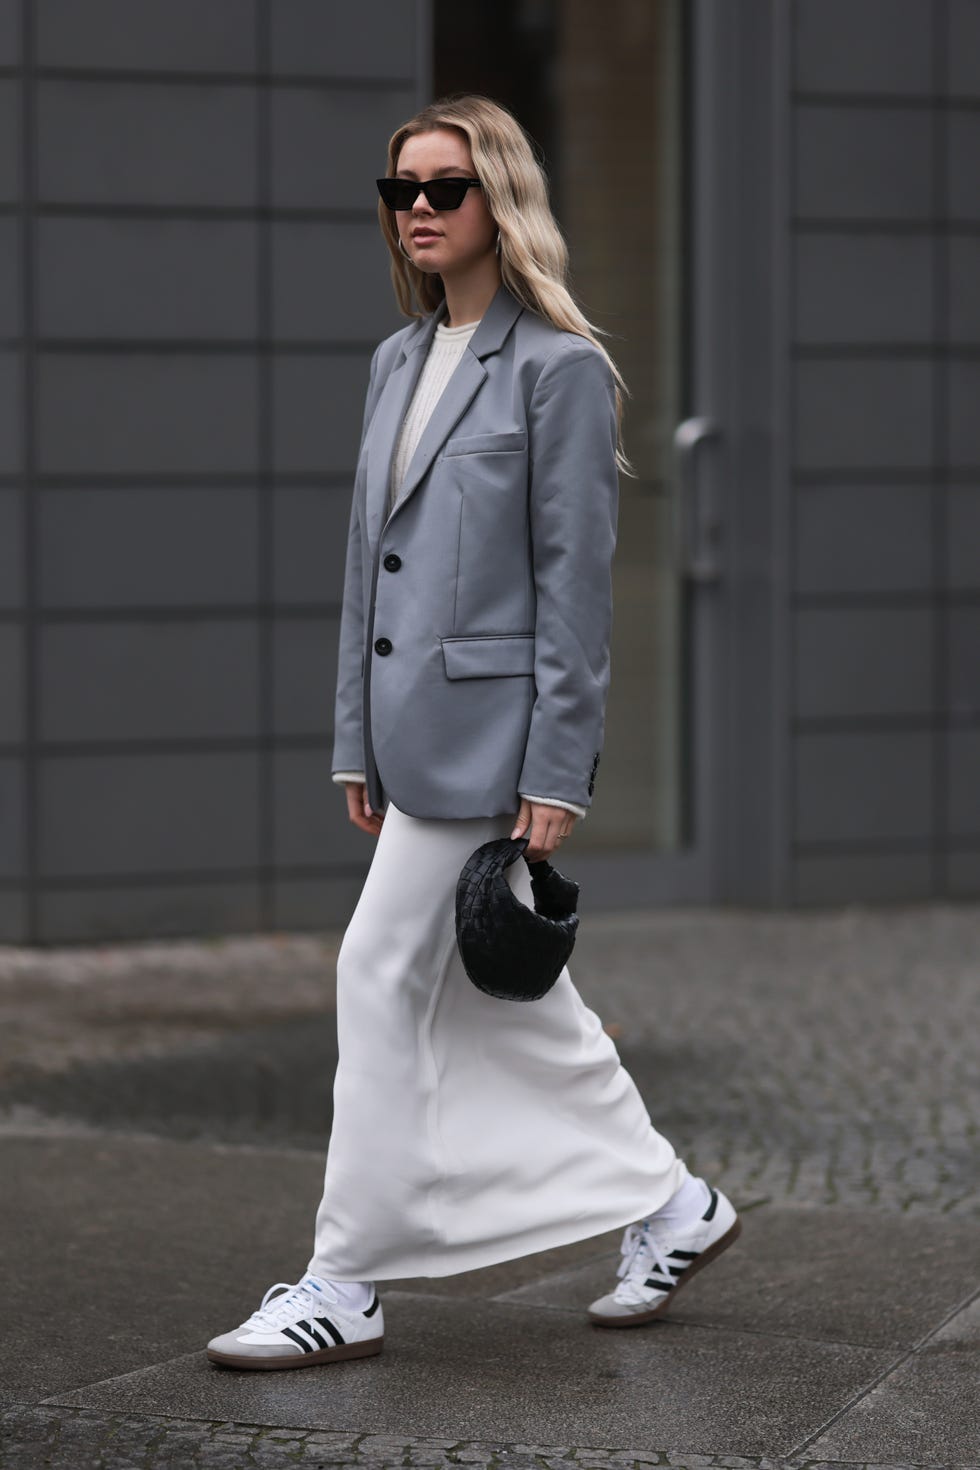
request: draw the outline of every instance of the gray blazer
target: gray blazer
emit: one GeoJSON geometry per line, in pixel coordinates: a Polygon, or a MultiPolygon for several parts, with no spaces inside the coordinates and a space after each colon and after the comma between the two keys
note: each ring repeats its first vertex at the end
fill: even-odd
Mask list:
{"type": "Polygon", "coordinates": [[[382,812],[390,797],[404,813],[425,818],[465,818],[518,812],[520,793],[590,807],[603,740],[612,618],[611,566],[617,535],[618,489],[614,380],[606,359],[586,338],[560,329],[522,305],[501,283],[434,408],[406,472],[398,504],[385,519],[387,489],[396,438],[446,303],[381,341],[373,356],[350,514],[338,656],[332,772],[364,771],[371,808],[382,812]]]}

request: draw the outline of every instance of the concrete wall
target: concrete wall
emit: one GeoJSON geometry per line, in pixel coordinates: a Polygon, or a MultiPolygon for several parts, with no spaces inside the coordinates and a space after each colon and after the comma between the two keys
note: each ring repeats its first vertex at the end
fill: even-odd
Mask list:
{"type": "Polygon", "coordinates": [[[800,902],[958,895],[980,892],[980,192],[980,4],[972,0],[794,0],[791,45],[791,378],[792,524],[791,895],[800,902]]]}
{"type": "Polygon", "coordinates": [[[351,479],[371,351],[398,324],[376,221],[376,188],[388,134],[428,96],[428,9],[402,0],[209,0],[205,24],[196,0],[0,0],[0,940],[39,943],[79,938],[272,928],[331,922],[348,913],[370,856],[371,838],[354,833],[329,773],[337,618],[351,479]]]}
{"type": "MultiPolygon", "coordinates": [[[[0,941],[29,942],[315,926],[343,921],[358,893],[373,841],[351,829],[329,771],[337,618],[351,475],[370,351],[396,325],[372,191],[388,133],[431,94],[432,17],[426,0],[210,0],[205,27],[192,0],[0,0],[0,941]]],[[[734,41],[723,66],[747,77],[765,67],[765,88],[745,86],[716,188],[737,234],[715,243],[734,326],[709,347],[733,382],[737,496],[725,667],[729,802],[715,898],[804,904],[980,892],[980,202],[980,2],[953,0],[759,0],[738,10],[714,0],[734,41]],[[733,344],[749,344],[764,366],[746,373],[733,344]]]]}

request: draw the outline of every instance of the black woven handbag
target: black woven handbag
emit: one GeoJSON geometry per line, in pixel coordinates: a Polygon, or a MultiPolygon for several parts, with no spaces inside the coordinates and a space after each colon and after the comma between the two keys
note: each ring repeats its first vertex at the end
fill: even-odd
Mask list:
{"type": "Polygon", "coordinates": [[[530,840],[526,838],[498,838],[483,844],[470,855],[460,873],[456,890],[456,938],[465,971],[477,988],[494,998],[524,1001],[540,999],[553,986],[572,952],[579,919],[576,909],[580,885],[555,870],[547,860],[529,861],[524,854],[530,840]],[[523,855],[529,871],[534,902],[533,910],[520,900],[508,883],[504,870],[523,855]]]}

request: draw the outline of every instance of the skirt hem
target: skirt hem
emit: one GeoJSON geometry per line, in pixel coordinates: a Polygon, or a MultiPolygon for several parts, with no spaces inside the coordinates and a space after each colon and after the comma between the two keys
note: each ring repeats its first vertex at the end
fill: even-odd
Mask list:
{"type": "Polygon", "coordinates": [[[447,1258],[434,1270],[431,1257],[437,1253],[435,1245],[416,1257],[406,1256],[396,1267],[366,1262],[363,1274],[337,1274],[315,1256],[310,1259],[307,1270],[332,1281],[385,1281],[417,1278],[436,1279],[480,1269],[579,1242],[640,1220],[667,1202],[683,1183],[688,1171],[681,1158],[675,1158],[673,1169],[662,1180],[662,1198],[632,1203],[630,1210],[623,1209],[570,1222],[565,1229],[541,1228],[490,1243],[451,1247],[451,1261],[447,1258]]]}

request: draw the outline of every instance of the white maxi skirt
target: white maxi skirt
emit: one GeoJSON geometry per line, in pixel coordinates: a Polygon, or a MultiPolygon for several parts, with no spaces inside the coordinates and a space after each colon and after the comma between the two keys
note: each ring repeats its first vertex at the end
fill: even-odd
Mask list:
{"type": "MultiPolygon", "coordinates": [[[[511,834],[513,814],[460,820],[413,818],[389,803],[361,894],[344,935],[337,959],[339,1060],[334,1083],[334,1114],[309,1270],[340,1282],[445,1276],[570,1243],[639,1220],[666,1202],[687,1178],[687,1168],[654,1124],[598,1015],[583,1002],[566,967],[546,997],[533,1002],[500,1001],[477,990],[463,969],[455,938],[455,887],[463,862],[480,843],[511,834]]],[[[520,859],[505,871],[513,891],[533,908],[528,866],[520,859]]]]}

